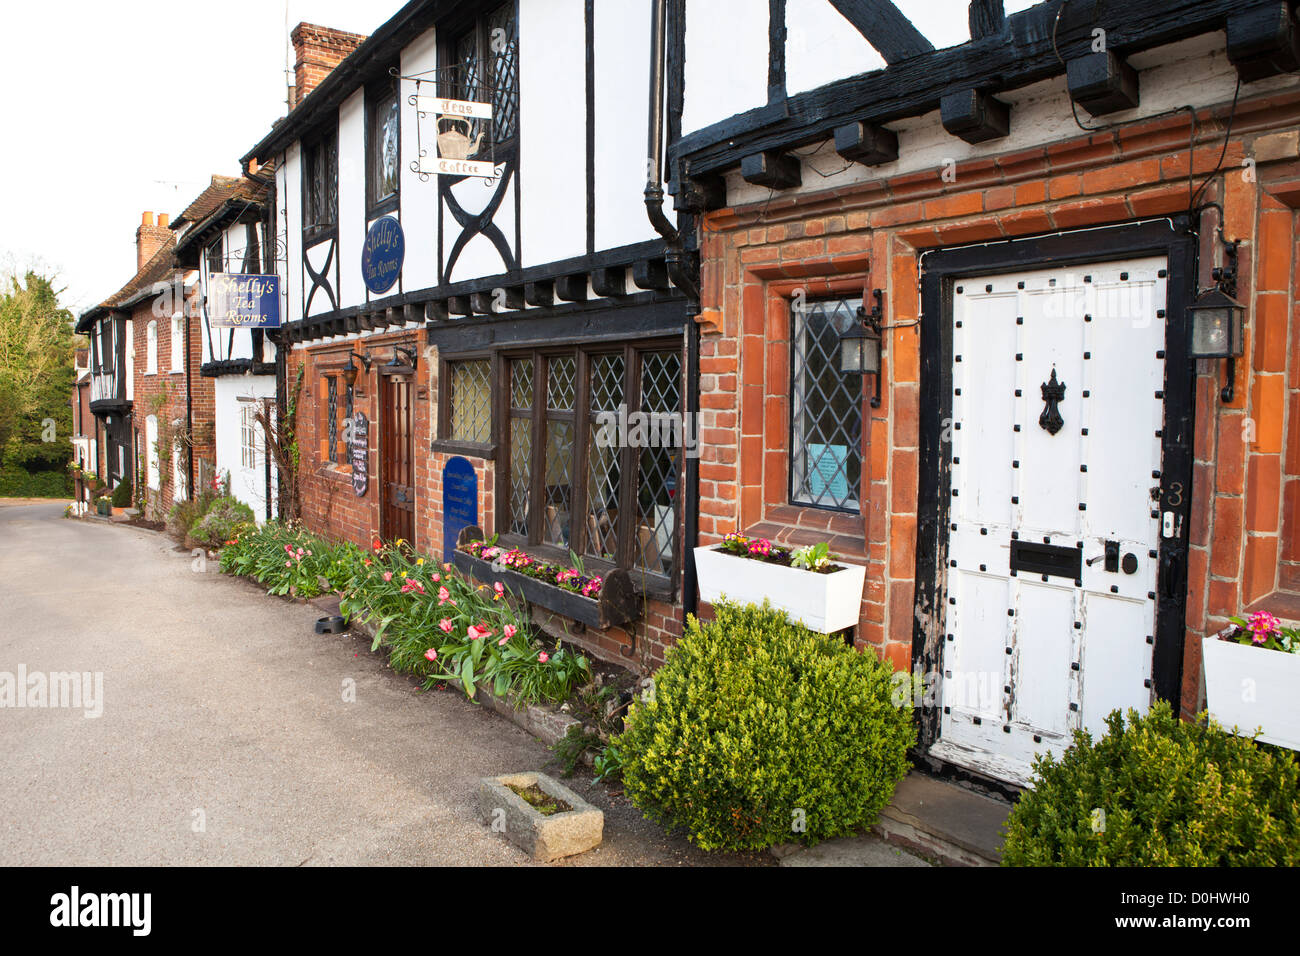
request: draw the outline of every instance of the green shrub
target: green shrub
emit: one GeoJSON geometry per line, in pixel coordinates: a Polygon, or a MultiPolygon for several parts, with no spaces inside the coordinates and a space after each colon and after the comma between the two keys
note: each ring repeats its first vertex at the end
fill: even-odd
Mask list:
{"type": "Polygon", "coordinates": [[[190,533],[193,537],[213,547],[219,547],[233,538],[247,526],[255,524],[255,515],[249,506],[232,497],[220,497],[213,500],[201,518],[191,526],[190,533]]]}
{"type": "Polygon", "coordinates": [[[1144,717],[1130,710],[1127,727],[1118,710],[1107,717],[1108,735],[1095,742],[1085,732],[1076,732],[1074,745],[1057,759],[1047,755],[1035,760],[1035,788],[1025,793],[1009,817],[1003,855],[1003,865],[1048,866],[1294,866],[1300,863],[1300,767],[1291,753],[1272,749],[1209,725],[1185,723],[1174,718],[1167,703],[1161,702],[1144,717]]]}
{"type": "Polygon", "coordinates": [[[128,508],[132,506],[132,482],[121,480],[112,493],[111,499],[113,507],[122,508],[128,508]]]}
{"type": "Polygon", "coordinates": [[[0,497],[45,498],[68,498],[71,494],[71,478],[65,471],[28,471],[19,465],[6,465],[0,468],[0,497]]]}
{"type": "Polygon", "coordinates": [[[838,639],[812,632],[769,607],[739,606],[724,602],[715,605],[716,621],[702,625],[692,617],[683,639],[672,649],[642,699],[631,708],[624,733],[616,739],[627,796],[645,813],[670,827],[684,827],[692,841],[704,849],[748,850],[796,840],[810,845],[873,823],[909,766],[906,754],[916,737],[911,712],[891,702],[892,668],[871,654],[860,654],[838,639]]]}

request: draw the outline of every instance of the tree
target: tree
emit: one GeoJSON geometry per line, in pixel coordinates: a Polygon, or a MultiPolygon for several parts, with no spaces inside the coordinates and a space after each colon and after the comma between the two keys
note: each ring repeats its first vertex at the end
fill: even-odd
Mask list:
{"type": "Polygon", "coordinates": [[[53,278],[29,270],[21,280],[11,273],[0,278],[0,466],[21,468],[28,472],[61,470],[71,457],[70,437],[72,428],[71,391],[75,376],[74,359],[76,344],[71,313],[59,305],[53,278]]]}

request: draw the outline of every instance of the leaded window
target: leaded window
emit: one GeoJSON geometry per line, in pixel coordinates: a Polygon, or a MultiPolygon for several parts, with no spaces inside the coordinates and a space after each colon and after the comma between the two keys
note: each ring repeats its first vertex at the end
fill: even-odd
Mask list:
{"type": "Polygon", "coordinates": [[[226,272],[224,262],[222,237],[218,236],[206,247],[205,254],[207,269],[209,274],[226,272]]]}
{"type": "MultiPolygon", "coordinates": [[[[491,103],[493,107],[491,140],[497,148],[512,141],[517,133],[518,113],[518,75],[519,41],[514,1],[509,1],[496,7],[467,28],[452,41],[447,50],[447,60],[454,74],[448,93],[454,98],[491,103]]],[[[470,138],[475,139],[481,130],[474,124],[470,138]]]]}
{"type": "Polygon", "coordinates": [[[340,460],[339,451],[338,392],[336,376],[330,376],[326,378],[327,385],[326,408],[328,451],[328,460],[332,463],[336,463],[340,460]]]}
{"type": "Polygon", "coordinates": [[[552,547],[563,557],[575,551],[594,569],[618,566],[663,584],[676,569],[678,532],[677,484],[683,456],[682,363],[679,343],[651,347],[633,346],[538,352],[506,358],[509,404],[507,453],[510,494],[502,504],[499,527],[518,544],[552,547]]]}
{"type": "Polygon", "coordinates": [[[337,223],[338,177],[337,133],[332,131],[305,148],[303,166],[304,200],[304,214],[303,225],[306,238],[310,241],[333,229],[337,223]]]}
{"type": "Polygon", "coordinates": [[[368,156],[367,176],[368,188],[368,201],[372,207],[397,195],[399,182],[399,103],[396,91],[387,87],[369,101],[368,156]]]}
{"type": "Polygon", "coordinates": [[[480,444],[488,444],[491,439],[491,414],[490,361],[485,359],[449,363],[450,384],[449,399],[449,437],[456,441],[480,444]]]}
{"type": "Polygon", "coordinates": [[[840,337],[854,325],[861,298],[803,302],[793,308],[792,325],[793,375],[791,455],[791,501],[796,504],[858,513],[862,475],[862,416],[861,385],[857,378],[840,373],[838,358],[840,337]]]}

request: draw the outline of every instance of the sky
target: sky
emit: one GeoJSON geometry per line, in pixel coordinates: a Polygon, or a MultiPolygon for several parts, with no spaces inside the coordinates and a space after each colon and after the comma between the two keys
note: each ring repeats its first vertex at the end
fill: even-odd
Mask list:
{"type": "MultiPolygon", "coordinates": [[[[134,0],[3,0],[0,9],[0,269],[33,267],[59,277],[65,304],[77,314],[114,293],[135,274],[134,234],[144,211],[176,215],[208,184],[211,174],[239,175],[239,161],[285,112],[286,68],[292,70],[288,31],[302,20],[368,35],[405,5],[401,0],[134,0]]],[[[966,0],[897,0],[899,7],[940,47],[965,39],[966,0]]],[[[1032,5],[1033,0],[1006,0],[1007,13],[1032,5]]],[[[766,14],[767,0],[751,0],[766,14]]]]}
{"type": "Polygon", "coordinates": [[[405,0],[221,0],[214,2],[143,0],[4,0],[0,5],[0,270],[33,265],[59,276],[64,303],[77,314],[114,293],[135,274],[135,231],[145,210],[175,216],[208,184],[211,174],[240,175],[239,158],[253,147],[285,112],[288,31],[301,20],[368,34],[398,11],[405,0]]]}

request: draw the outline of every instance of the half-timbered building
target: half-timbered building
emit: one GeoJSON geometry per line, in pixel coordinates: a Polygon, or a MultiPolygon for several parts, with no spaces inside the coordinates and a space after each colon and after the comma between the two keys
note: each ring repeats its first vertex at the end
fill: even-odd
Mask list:
{"type": "MultiPolygon", "coordinates": [[[[282,390],[297,412],[303,517],[311,528],[360,542],[403,539],[449,560],[461,528],[475,526],[507,543],[568,561],[576,554],[590,573],[626,572],[642,598],[636,622],[626,629],[584,630],[558,615],[544,616],[545,625],[611,657],[656,656],[681,628],[680,595],[684,532],[692,511],[681,506],[681,447],[611,447],[598,440],[597,416],[629,409],[680,415],[687,381],[688,300],[670,277],[684,275],[675,253],[676,226],[656,202],[647,216],[648,140],[661,144],[676,123],[650,95],[652,53],[651,4],[607,0],[471,2],[412,2],[362,42],[244,158],[246,168],[274,166],[274,235],[283,287],[282,390]]],[[[302,62],[315,35],[299,30],[294,35],[302,62]]]]}

